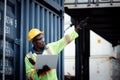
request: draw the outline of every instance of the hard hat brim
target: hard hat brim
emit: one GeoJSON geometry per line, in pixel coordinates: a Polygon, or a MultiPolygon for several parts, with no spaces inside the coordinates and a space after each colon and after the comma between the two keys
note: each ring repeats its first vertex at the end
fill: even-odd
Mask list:
{"type": "Polygon", "coordinates": [[[35,28],[31,29],[28,33],[28,40],[30,41],[36,36],[40,34],[43,34],[43,31],[39,31],[41,30],[35,28]]]}

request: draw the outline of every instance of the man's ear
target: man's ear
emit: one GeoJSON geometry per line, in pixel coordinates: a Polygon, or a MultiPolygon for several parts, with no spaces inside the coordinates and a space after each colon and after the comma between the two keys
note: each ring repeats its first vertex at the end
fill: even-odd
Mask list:
{"type": "Polygon", "coordinates": [[[33,40],[31,41],[33,45],[35,45],[35,41],[33,40]]]}

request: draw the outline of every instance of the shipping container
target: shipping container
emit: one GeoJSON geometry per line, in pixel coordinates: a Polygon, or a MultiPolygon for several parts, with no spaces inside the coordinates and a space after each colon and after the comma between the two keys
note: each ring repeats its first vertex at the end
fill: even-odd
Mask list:
{"type": "MultiPolygon", "coordinates": [[[[27,38],[27,34],[30,29],[33,28],[38,28],[43,31],[44,31],[45,42],[46,44],[52,42],[59,40],[63,35],[64,16],[63,14],[64,12],[64,1],[62,0],[40,0],[0,0],[0,80],[26,80],[25,69],[24,58],[25,56],[29,51],[32,47],[32,43],[29,42],[27,38]]],[[[63,61],[63,50],[59,56],[59,63],[57,68],[58,78],[60,80],[64,80],[64,76],[63,61]]]]}
{"type": "Polygon", "coordinates": [[[116,55],[119,55],[118,46],[114,47],[112,47],[112,44],[106,40],[105,39],[94,32],[92,31],[90,31],[90,60],[89,58],[90,70],[89,68],[90,72],[90,80],[118,80],[120,79],[119,72],[120,74],[120,70],[118,70],[120,66],[119,59],[120,58],[116,55]]]}
{"type": "MultiPolygon", "coordinates": [[[[75,64],[74,57],[73,59],[74,55],[71,55],[71,52],[67,53],[65,53],[65,80],[71,79],[72,80],[80,80],[78,79],[84,80],[88,79],[89,80],[119,80],[120,78],[119,74],[120,72],[119,67],[120,69],[120,54],[119,56],[120,50],[120,45],[118,45],[114,47],[113,47],[111,43],[96,33],[94,31],[90,30],[90,40],[89,38],[90,42],[90,54],[88,60],[89,58],[89,66],[86,67],[84,66],[88,64],[81,65],[83,64],[80,65],[84,67],[83,69],[80,70],[85,71],[84,70],[84,68],[90,68],[89,69],[89,73],[88,72],[87,70],[87,74],[89,74],[89,75],[89,79],[88,76],[84,78],[85,73],[81,75],[84,75],[79,77],[80,78],[76,78],[77,76],[72,73],[74,73],[73,71],[75,70],[72,70],[79,67],[75,65],[81,63],[79,62],[75,64]],[[74,67],[75,66],[77,67],[74,67]]],[[[82,71],[79,71],[79,72],[80,73],[82,71]]],[[[71,51],[69,49],[67,50],[71,51]]],[[[82,60],[84,60],[83,57],[82,60]]],[[[71,46],[73,46],[72,44],[71,46]]],[[[71,47],[67,47],[69,48],[71,47]]]]}
{"type": "MultiPolygon", "coordinates": [[[[66,13],[71,17],[72,24],[76,25],[75,26],[81,21],[87,17],[88,18],[89,18],[86,23],[87,23],[87,26],[83,27],[79,32],[79,37],[75,42],[75,49],[76,53],[75,58],[75,80],[97,80],[101,79],[110,80],[118,80],[120,79],[118,75],[120,71],[119,68],[119,60],[120,58],[118,57],[119,51],[117,54],[115,51],[116,47],[119,49],[118,45],[120,45],[120,28],[119,30],[120,23],[118,20],[120,17],[120,11],[119,13],[120,7],[120,1],[118,0],[65,0],[64,4],[65,12],[66,13]],[[91,44],[90,39],[90,30],[91,30],[96,33],[103,38],[105,39],[103,40],[102,38],[102,41],[103,45],[99,45],[101,42],[101,38],[97,40],[97,45],[94,39],[91,44]],[[106,69],[106,71],[104,74],[104,70],[106,69]],[[115,57],[116,55],[117,57],[117,58],[115,57]],[[93,52],[90,51],[92,50],[93,52]],[[116,75],[115,73],[116,71],[116,75]],[[106,74],[106,78],[105,76],[106,74]],[[108,57],[109,56],[111,57],[108,57]],[[115,64],[117,65],[114,65],[115,64]],[[108,67],[110,68],[107,68],[108,67]]],[[[93,39],[96,38],[94,35],[93,39]]],[[[118,51],[120,50],[116,50],[118,51]]]]}

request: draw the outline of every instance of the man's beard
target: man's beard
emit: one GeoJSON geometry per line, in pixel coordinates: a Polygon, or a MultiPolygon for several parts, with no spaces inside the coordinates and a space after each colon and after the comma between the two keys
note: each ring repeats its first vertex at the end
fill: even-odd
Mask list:
{"type": "Polygon", "coordinates": [[[43,50],[45,49],[45,46],[44,46],[39,49],[43,50]]]}
{"type": "Polygon", "coordinates": [[[45,49],[45,45],[43,44],[42,46],[38,46],[39,49],[44,50],[45,49]]]}

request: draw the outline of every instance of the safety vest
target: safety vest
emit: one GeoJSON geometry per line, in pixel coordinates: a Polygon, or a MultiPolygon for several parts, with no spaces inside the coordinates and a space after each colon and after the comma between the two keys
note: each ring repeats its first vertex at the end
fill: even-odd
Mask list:
{"type": "MultiPolygon", "coordinates": [[[[59,80],[57,78],[56,69],[52,69],[45,72],[39,75],[38,75],[36,70],[34,66],[35,65],[31,63],[29,59],[30,58],[36,62],[36,58],[37,54],[36,53],[32,53],[31,51],[26,55],[25,59],[26,75],[29,79],[30,80],[59,80]]],[[[46,47],[43,52],[42,55],[48,55],[49,54],[50,55],[55,54],[59,54],[62,49],[63,51],[63,47],[64,49],[71,41],[75,40],[78,36],[78,34],[74,31],[72,31],[72,32],[66,35],[62,38],[59,40],[58,41],[47,44],[46,47]]]]}

